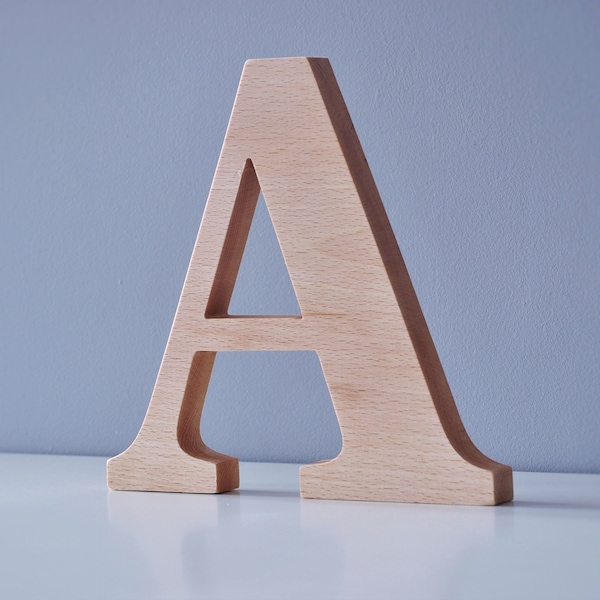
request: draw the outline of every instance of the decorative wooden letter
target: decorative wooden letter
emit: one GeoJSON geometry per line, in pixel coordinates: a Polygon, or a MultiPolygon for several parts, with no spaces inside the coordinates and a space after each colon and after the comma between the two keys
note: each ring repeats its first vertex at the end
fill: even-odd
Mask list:
{"type": "Polygon", "coordinates": [[[111,489],[209,493],[235,489],[239,484],[238,459],[208,449],[200,437],[200,419],[216,352],[237,350],[315,350],[319,356],[342,432],[343,450],[334,460],[301,467],[301,495],[310,498],[492,505],[512,500],[512,470],[485,457],[472,443],[463,426],[392,229],[328,59],[316,58],[249,60],[245,67],[167,347],[144,423],[136,439],[126,451],[108,462],[108,484],[111,489]],[[301,317],[232,317],[227,312],[260,190],[267,204],[301,309],[301,317]]]}

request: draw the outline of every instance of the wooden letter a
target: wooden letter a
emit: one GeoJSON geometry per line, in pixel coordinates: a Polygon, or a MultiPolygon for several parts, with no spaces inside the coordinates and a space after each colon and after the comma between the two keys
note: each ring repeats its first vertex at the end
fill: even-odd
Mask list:
{"type": "Polygon", "coordinates": [[[169,339],[145,420],[132,446],[108,462],[108,485],[113,489],[189,492],[222,492],[239,486],[238,459],[211,451],[200,438],[200,418],[216,352],[236,350],[315,350],[319,357],[341,429],[344,449],[334,460],[301,467],[302,497],[337,499],[495,505],[512,499],[512,470],[485,457],[472,443],[464,428],[390,224],[328,59],[318,58],[251,60],[245,65],[236,100],[169,339]],[[231,317],[227,311],[257,200],[262,189],[300,305],[302,317],[231,317]]]}

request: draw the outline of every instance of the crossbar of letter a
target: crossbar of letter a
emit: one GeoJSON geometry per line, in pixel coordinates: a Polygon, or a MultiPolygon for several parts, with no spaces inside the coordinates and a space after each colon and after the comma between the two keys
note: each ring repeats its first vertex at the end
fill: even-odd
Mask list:
{"type": "Polygon", "coordinates": [[[320,58],[250,60],[245,65],[236,100],[167,347],[144,423],[131,447],[108,462],[108,484],[114,489],[196,492],[221,492],[239,486],[238,459],[212,451],[200,437],[200,417],[216,352],[234,350],[315,350],[319,357],[342,432],[343,452],[331,461],[304,466],[301,471],[301,494],[313,498],[476,504],[496,504],[512,499],[512,470],[487,458],[474,446],[465,431],[387,216],[328,60],[320,58]],[[264,195],[301,308],[302,317],[230,317],[227,311],[260,189],[264,195]]]}

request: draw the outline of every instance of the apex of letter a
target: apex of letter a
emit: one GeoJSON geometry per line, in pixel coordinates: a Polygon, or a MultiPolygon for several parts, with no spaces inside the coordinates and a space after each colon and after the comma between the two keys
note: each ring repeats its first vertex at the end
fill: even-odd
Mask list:
{"type": "Polygon", "coordinates": [[[388,218],[328,59],[320,58],[252,60],[246,63],[174,322],[145,420],[134,442],[125,452],[108,461],[108,486],[115,489],[210,493],[229,490],[239,486],[238,459],[208,449],[200,435],[200,417],[217,351],[314,350],[318,354],[342,432],[343,451],[333,460],[301,467],[301,496],[311,498],[490,505],[512,500],[512,470],[485,457],[472,443],[464,428],[388,218]],[[260,190],[267,205],[298,300],[302,317],[229,317],[228,308],[260,190]]]}

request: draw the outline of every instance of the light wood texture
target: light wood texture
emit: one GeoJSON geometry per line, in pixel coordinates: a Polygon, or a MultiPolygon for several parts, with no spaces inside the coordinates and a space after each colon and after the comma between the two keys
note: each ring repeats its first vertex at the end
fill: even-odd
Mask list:
{"type": "Polygon", "coordinates": [[[319,357],[344,439],[342,452],[334,460],[304,466],[301,470],[301,495],[313,498],[491,505],[512,500],[512,470],[485,457],[472,443],[463,426],[392,229],[328,60],[317,57],[247,61],[167,347],[144,424],[130,448],[108,462],[108,481],[110,488],[191,492],[219,492],[239,486],[238,459],[211,451],[200,438],[200,417],[216,352],[238,350],[315,350],[319,357]],[[262,190],[301,309],[302,317],[229,317],[228,307],[260,190],[262,190]]]}

